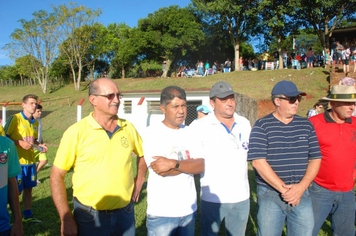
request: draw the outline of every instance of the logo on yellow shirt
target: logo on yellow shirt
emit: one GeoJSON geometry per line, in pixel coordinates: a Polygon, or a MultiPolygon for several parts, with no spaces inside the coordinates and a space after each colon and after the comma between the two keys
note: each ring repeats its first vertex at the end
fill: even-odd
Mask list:
{"type": "Polygon", "coordinates": [[[121,136],[121,143],[123,147],[128,148],[129,146],[129,144],[127,138],[123,136],[122,138],[121,136]]]}

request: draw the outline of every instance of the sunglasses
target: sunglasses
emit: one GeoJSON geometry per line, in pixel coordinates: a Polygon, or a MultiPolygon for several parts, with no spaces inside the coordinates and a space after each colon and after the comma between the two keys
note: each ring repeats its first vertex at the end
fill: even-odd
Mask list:
{"type": "Polygon", "coordinates": [[[109,100],[113,100],[116,96],[119,100],[123,98],[123,94],[119,93],[112,93],[110,94],[105,95],[103,94],[104,95],[100,94],[93,94],[91,95],[105,97],[109,100]]]}
{"type": "Polygon", "coordinates": [[[294,104],[298,99],[298,102],[301,102],[302,98],[302,96],[298,95],[299,96],[289,97],[279,97],[279,99],[287,100],[290,104],[294,104]]]}

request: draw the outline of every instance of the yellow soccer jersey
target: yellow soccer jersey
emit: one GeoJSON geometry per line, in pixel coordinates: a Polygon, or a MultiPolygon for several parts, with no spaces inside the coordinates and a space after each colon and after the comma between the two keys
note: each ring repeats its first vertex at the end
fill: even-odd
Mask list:
{"type": "Polygon", "coordinates": [[[73,189],[73,194],[82,204],[90,206],[97,210],[110,210],[124,207],[130,202],[134,184],[134,179],[132,165],[132,151],[139,157],[143,157],[142,144],[142,140],[138,133],[132,124],[125,120],[119,119],[118,124],[119,128],[110,139],[104,129],[95,121],[91,114],[82,120],[68,128],[65,132],[61,140],[54,163],[56,167],[64,170],[68,170],[73,166],[74,173],[72,177],[73,189]]]}
{"type": "Polygon", "coordinates": [[[1,124],[0,125],[0,136],[6,136],[5,133],[5,132],[1,124]]]}
{"type": "MultiPolygon", "coordinates": [[[[38,136],[38,121],[33,118],[30,122],[23,113],[24,112],[20,112],[10,117],[7,122],[5,126],[5,133],[7,137],[13,140],[21,140],[29,142],[34,143],[38,136]]],[[[35,160],[34,159],[34,153],[33,149],[26,150],[18,145],[16,145],[17,150],[19,158],[20,164],[23,165],[33,164],[35,160]]]]}

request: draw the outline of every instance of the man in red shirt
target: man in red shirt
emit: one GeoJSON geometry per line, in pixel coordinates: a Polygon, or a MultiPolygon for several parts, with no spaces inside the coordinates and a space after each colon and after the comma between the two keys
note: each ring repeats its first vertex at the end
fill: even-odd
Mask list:
{"type": "Polygon", "coordinates": [[[331,226],[333,235],[355,236],[354,224],[355,218],[355,207],[354,182],[353,175],[356,157],[356,117],[351,116],[355,109],[356,95],[356,90],[354,86],[338,85],[332,87],[331,93],[328,97],[324,97],[323,100],[330,101],[331,110],[325,112],[321,114],[314,116],[309,119],[314,126],[318,139],[323,159],[322,160],[319,172],[310,186],[309,190],[312,200],[314,216],[314,225],[313,236],[316,236],[328,215],[331,214],[331,226]]]}

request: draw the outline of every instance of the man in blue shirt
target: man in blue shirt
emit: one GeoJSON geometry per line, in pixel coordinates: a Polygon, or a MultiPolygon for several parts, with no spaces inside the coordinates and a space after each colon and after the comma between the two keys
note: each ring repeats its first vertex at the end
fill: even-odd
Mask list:
{"type": "Polygon", "coordinates": [[[296,85],[289,81],[280,81],[274,87],[272,91],[272,101],[275,106],[275,111],[267,116],[262,118],[256,122],[251,132],[248,158],[256,171],[258,207],[257,219],[258,227],[257,235],[262,236],[281,235],[286,220],[287,236],[311,236],[314,224],[312,205],[308,190],[309,185],[317,174],[321,163],[321,156],[320,149],[313,125],[306,119],[296,115],[298,106],[301,99],[306,93],[298,91],[296,85]]]}

